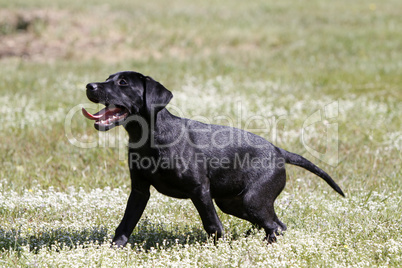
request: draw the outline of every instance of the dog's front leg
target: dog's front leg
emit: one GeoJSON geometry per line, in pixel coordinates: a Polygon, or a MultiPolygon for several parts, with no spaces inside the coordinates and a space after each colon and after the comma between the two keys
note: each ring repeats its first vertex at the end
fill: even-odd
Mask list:
{"type": "Polygon", "coordinates": [[[214,235],[216,240],[217,239],[223,236],[223,229],[222,224],[218,216],[213,203],[209,190],[202,186],[200,186],[195,192],[191,198],[191,199],[197,210],[200,215],[204,228],[208,234],[212,236],[214,235]]]}
{"type": "Polygon", "coordinates": [[[133,188],[131,192],[127,204],[123,219],[117,228],[113,239],[113,243],[118,246],[126,246],[128,239],[139,220],[145,208],[150,196],[149,187],[148,187],[147,191],[140,191],[133,188]]]}

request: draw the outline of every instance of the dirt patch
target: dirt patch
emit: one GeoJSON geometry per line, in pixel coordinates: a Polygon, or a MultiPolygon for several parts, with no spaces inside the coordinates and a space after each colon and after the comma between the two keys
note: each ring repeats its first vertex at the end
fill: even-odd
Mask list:
{"type": "Polygon", "coordinates": [[[191,27],[173,23],[165,23],[163,19],[155,20],[151,16],[147,17],[141,16],[136,17],[127,12],[113,11],[107,8],[100,7],[96,9],[78,11],[46,9],[26,10],[0,10],[0,60],[15,57],[22,58],[32,61],[46,62],[60,59],[73,60],[82,60],[95,59],[106,62],[117,62],[129,59],[145,61],[151,59],[159,60],[164,57],[170,57],[176,60],[186,60],[193,57],[209,57],[214,54],[225,55],[232,57],[244,52],[247,57],[251,53],[260,49],[260,39],[244,38],[240,35],[222,32],[217,34],[213,31],[202,33],[202,28],[191,27]],[[215,34],[215,37],[209,37],[208,33],[215,34]]]}
{"type": "Polygon", "coordinates": [[[0,10],[0,58],[19,57],[35,61],[47,61],[56,59],[89,58],[93,58],[115,49],[125,42],[123,34],[110,29],[113,22],[113,17],[106,18],[95,14],[90,15],[73,13],[69,11],[55,10],[38,10],[22,11],[0,10]]]}

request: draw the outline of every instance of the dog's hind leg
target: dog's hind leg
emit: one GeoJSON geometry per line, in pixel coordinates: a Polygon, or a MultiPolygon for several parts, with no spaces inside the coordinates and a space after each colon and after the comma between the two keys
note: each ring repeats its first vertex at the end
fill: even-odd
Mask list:
{"type": "Polygon", "coordinates": [[[256,228],[258,230],[262,228],[261,226],[254,222],[253,221],[248,215],[244,207],[243,202],[243,198],[244,197],[240,196],[238,198],[224,199],[215,199],[215,202],[217,205],[223,212],[234,216],[248,221],[252,223],[253,226],[246,232],[246,236],[250,236],[256,228]]]}
{"type": "Polygon", "coordinates": [[[250,218],[252,219],[252,222],[255,222],[265,230],[266,234],[265,240],[266,238],[269,244],[270,243],[276,242],[276,236],[274,235],[279,234],[278,230],[280,226],[282,229],[282,227],[278,222],[278,221],[281,223],[277,217],[273,207],[273,203],[272,205],[268,204],[264,204],[265,206],[264,208],[260,207],[258,211],[253,210],[253,211],[249,213],[251,214],[250,218]]]}
{"type": "MultiPolygon", "coordinates": [[[[280,222],[275,213],[272,206],[265,202],[259,203],[258,200],[253,200],[252,204],[246,201],[249,197],[246,195],[244,200],[235,200],[237,201],[226,199],[216,199],[215,201],[218,206],[222,211],[226,213],[248,221],[253,224],[253,227],[259,229],[263,227],[267,235],[266,239],[271,243],[276,241],[275,234],[279,233],[278,232],[278,227],[280,227],[285,226],[282,222],[280,222]]],[[[253,229],[249,229],[246,234],[250,235],[253,229]]]]}
{"type": "Polygon", "coordinates": [[[267,239],[268,243],[276,242],[276,238],[275,234],[277,234],[279,225],[276,221],[277,217],[273,208],[274,207],[267,204],[263,204],[267,207],[260,207],[257,211],[252,208],[251,208],[249,213],[251,214],[250,217],[252,221],[250,222],[256,222],[258,226],[260,226],[265,229],[266,235],[265,239],[267,239]]]}
{"type": "Polygon", "coordinates": [[[250,187],[244,195],[243,200],[243,205],[249,218],[248,220],[252,223],[261,226],[265,230],[268,243],[276,242],[276,234],[279,234],[278,230],[279,226],[282,231],[286,230],[286,225],[279,220],[274,209],[274,204],[275,200],[285,186],[286,180],[286,174],[283,169],[283,172],[276,172],[275,177],[267,178],[261,178],[261,180],[252,187],[250,187]]]}
{"type": "MultiPolygon", "coordinates": [[[[280,226],[281,230],[282,231],[286,231],[287,229],[286,223],[285,225],[281,220],[280,221],[278,217],[276,217],[275,222],[280,226]]],[[[278,232],[277,234],[279,234],[278,232]]]]}

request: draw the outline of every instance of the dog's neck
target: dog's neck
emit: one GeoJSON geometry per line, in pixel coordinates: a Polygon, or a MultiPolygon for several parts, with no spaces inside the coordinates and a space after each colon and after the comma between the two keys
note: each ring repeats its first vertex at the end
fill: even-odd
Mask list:
{"type": "Polygon", "coordinates": [[[183,129],[181,128],[185,125],[181,123],[182,119],[172,114],[165,108],[156,114],[153,118],[149,116],[141,116],[133,117],[133,119],[128,121],[128,123],[124,126],[129,135],[129,148],[136,148],[140,150],[147,150],[152,148],[155,149],[159,145],[169,144],[174,141],[174,139],[178,137],[183,129]]]}

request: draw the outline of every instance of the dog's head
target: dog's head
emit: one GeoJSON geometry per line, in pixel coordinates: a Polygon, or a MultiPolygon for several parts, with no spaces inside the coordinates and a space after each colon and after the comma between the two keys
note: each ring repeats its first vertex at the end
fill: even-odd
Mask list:
{"type": "Polygon", "coordinates": [[[167,105],[173,96],[171,92],[158,82],[147,76],[134,72],[127,71],[125,72],[119,72],[110,76],[105,82],[94,83],[90,83],[86,86],[88,99],[96,103],[101,103],[105,105],[105,108],[94,114],[88,112],[82,107],[83,115],[89,119],[95,120],[95,129],[102,131],[106,131],[118,125],[123,125],[130,115],[139,115],[148,118],[155,115],[167,105]]]}

